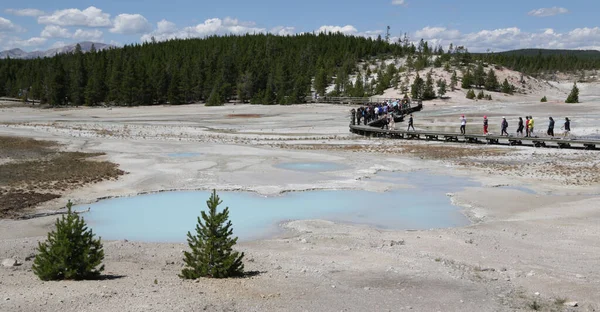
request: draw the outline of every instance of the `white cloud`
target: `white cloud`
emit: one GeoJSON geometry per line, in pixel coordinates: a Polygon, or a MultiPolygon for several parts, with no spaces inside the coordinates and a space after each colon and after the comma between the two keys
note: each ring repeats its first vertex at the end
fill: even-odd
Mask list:
{"type": "Polygon", "coordinates": [[[139,14],[119,14],[114,20],[112,29],[109,31],[113,33],[124,34],[137,34],[149,32],[152,28],[152,26],[145,17],[139,14]]]}
{"type": "Polygon", "coordinates": [[[516,27],[487,30],[463,34],[456,30],[441,28],[429,28],[427,27],[414,33],[418,39],[422,37],[434,45],[440,44],[445,47],[451,43],[457,46],[461,45],[466,47],[473,52],[483,52],[489,49],[497,52],[515,49],[532,48],[561,49],[600,49],[600,27],[588,28],[579,28],[563,33],[559,33],[552,29],[543,29],[537,32],[525,32],[516,27]]]}
{"type": "Polygon", "coordinates": [[[431,27],[427,26],[422,29],[415,32],[415,34],[418,39],[422,38],[426,40],[436,38],[447,39],[451,39],[456,38],[460,36],[460,32],[457,30],[450,30],[446,28],[442,27],[431,27]]]}
{"type": "Polygon", "coordinates": [[[48,38],[69,38],[72,36],[68,29],[60,27],[61,26],[52,25],[48,25],[42,30],[41,35],[41,37],[48,38]]]}
{"type": "Polygon", "coordinates": [[[269,32],[270,33],[281,36],[284,36],[293,35],[297,33],[294,27],[276,26],[277,27],[273,27],[269,32]]]}
{"type": "Polygon", "coordinates": [[[19,32],[24,30],[23,28],[15,24],[11,21],[5,18],[0,17],[0,33],[3,32],[19,32]]]}
{"type": "Polygon", "coordinates": [[[392,0],[391,4],[394,5],[405,5],[406,3],[406,1],[404,0],[392,0]]]}
{"type": "Polygon", "coordinates": [[[45,14],[45,12],[41,10],[35,9],[7,9],[4,11],[8,14],[19,16],[35,17],[40,16],[45,14]]]}
{"type": "Polygon", "coordinates": [[[96,42],[98,41],[102,41],[103,32],[97,29],[89,30],[87,30],[77,29],[73,35],[72,38],[76,40],[83,41],[92,41],[96,42]]]}
{"type": "Polygon", "coordinates": [[[320,27],[320,28],[315,31],[318,33],[339,33],[337,32],[347,35],[355,35],[359,32],[358,31],[355,27],[351,25],[341,26],[335,26],[325,25],[320,27]]]}
{"type": "Polygon", "coordinates": [[[143,35],[141,38],[142,42],[150,41],[153,36],[157,41],[161,41],[178,38],[182,39],[187,38],[200,38],[212,35],[219,35],[232,34],[239,35],[261,33],[268,33],[265,28],[256,27],[255,23],[251,22],[240,22],[239,20],[230,18],[220,19],[218,18],[206,19],[203,23],[192,26],[181,28],[177,28],[174,23],[164,20],[157,23],[157,29],[149,33],[143,35]]]}
{"type": "Polygon", "coordinates": [[[44,45],[47,41],[47,39],[46,38],[36,37],[31,37],[33,38],[26,39],[14,38],[10,40],[9,39],[8,46],[13,47],[20,47],[18,48],[25,47],[23,48],[32,47],[36,47],[44,45]]]}
{"type": "Polygon", "coordinates": [[[538,17],[546,17],[553,16],[561,14],[565,14],[569,12],[566,8],[558,7],[554,6],[556,7],[548,8],[542,8],[530,11],[527,15],[538,17]]]}
{"type": "Polygon", "coordinates": [[[63,26],[75,26],[98,27],[108,27],[112,26],[110,19],[110,15],[102,12],[102,10],[90,5],[86,10],[72,9],[59,10],[49,15],[43,15],[38,18],[38,23],[43,24],[49,24],[63,26]]]}

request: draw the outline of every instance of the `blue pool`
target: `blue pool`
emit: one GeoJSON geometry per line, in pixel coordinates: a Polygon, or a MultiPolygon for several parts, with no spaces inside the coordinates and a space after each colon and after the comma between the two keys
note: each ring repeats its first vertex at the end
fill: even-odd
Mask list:
{"type": "MultiPolygon", "coordinates": [[[[369,225],[384,229],[420,229],[454,227],[470,224],[468,220],[461,212],[459,208],[452,205],[446,194],[477,184],[466,179],[433,175],[422,172],[408,174],[390,173],[379,173],[373,180],[412,186],[384,192],[376,192],[345,190],[329,190],[285,193],[281,195],[265,197],[251,192],[216,192],[224,202],[219,208],[229,207],[235,235],[239,236],[240,241],[253,240],[272,236],[280,231],[279,223],[290,220],[315,219],[323,219],[337,222],[369,225]]],[[[95,232],[104,239],[114,240],[123,239],[153,242],[184,242],[188,231],[194,230],[200,211],[206,209],[206,202],[210,195],[211,191],[183,191],[181,192],[168,192],[105,200],[89,205],[77,207],[77,209],[92,209],[83,216],[95,232]]]]}

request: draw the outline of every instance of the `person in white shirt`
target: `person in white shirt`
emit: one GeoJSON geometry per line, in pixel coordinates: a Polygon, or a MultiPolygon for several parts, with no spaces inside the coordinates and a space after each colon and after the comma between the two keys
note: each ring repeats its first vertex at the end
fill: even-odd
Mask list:
{"type": "Polygon", "coordinates": [[[462,115],[461,118],[461,124],[460,129],[462,135],[466,134],[466,125],[467,121],[464,115],[462,115]]]}

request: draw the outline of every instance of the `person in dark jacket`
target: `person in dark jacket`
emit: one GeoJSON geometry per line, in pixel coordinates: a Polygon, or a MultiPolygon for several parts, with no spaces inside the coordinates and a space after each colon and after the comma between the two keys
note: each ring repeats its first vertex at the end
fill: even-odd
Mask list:
{"type": "Polygon", "coordinates": [[[502,131],[501,136],[505,135],[505,133],[507,137],[509,135],[507,131],[508,125],[508,123],[505,117],[503,117],[502,120],[501,125],[501,129],[502,131]]]}
{"type": "Polygon", "coordinates": [[[554,137],[554,130],[555,122],[552,117],[549,117],[549,121],[547,133],[549,136],[554,137]]]}
{"type": "Polygon", "coordinates": [[[522,117],[519,117],[518,129],[517,130],[517,135],[522,136],[523,136],[524,123],[522,117]]]}
{"type": "Polygon", "coordinates": [[[562,128],[564,131],[563,136],[565,136],[565,137],[569,135],[571,130],[570,126],[570,122],[569,118],[565,118],[565,122],[562,128]]]}
{"type": "Polygon", "coordinates": [[[414,119],[413,121],[413,116],[411,113],[409,118],[407,131],[408,131],[412,128],[413,131],[415,131],[414,124],[413,126],[414,119]]]}

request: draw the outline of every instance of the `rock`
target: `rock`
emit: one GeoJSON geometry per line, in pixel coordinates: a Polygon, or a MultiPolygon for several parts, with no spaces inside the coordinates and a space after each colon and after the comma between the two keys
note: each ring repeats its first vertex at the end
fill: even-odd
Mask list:
{"type": "Polygon", "coordinates": [[[9,301],[11,299],[7,297],[8,298],[3,299],[6,301],[9,301]]]}
{"type": "Polygon", "coordinates": [[[5,267],[11,267],[18,266],[19,264],[17,260],[10,258],[6,259],[5,258],[2,262],[2,266],[5,267]]]}
{"type": "Polygon", "coordinates": [[[574,301],[570,301],[572,302],[566,302],[565,301],[564,306],[573,307],[578,307],[578,302],[574,301]]]}
{"type": "Polygon", "coordinates": [[[525,275],[528,277],[531,277],[535,275],[534,271],[531,271],[525,275]]]}
{"type": "Polygon", "coordinates": [[[364,290],[368,290],[367,291],[371,289],[370,287],[364,287],[364,290]]]}
{"type": "Polygon", "coordinates": [[[539,292],[535,292],[534,295],[536,296],[540,296],[540,293],[539,292]]]}
{"type": "Polygon", "coordinates": [[[581,279],[585,279],[586,277],[580,274],[576,274],[576,276],[575,274],[576,278],[581,279]]]}

